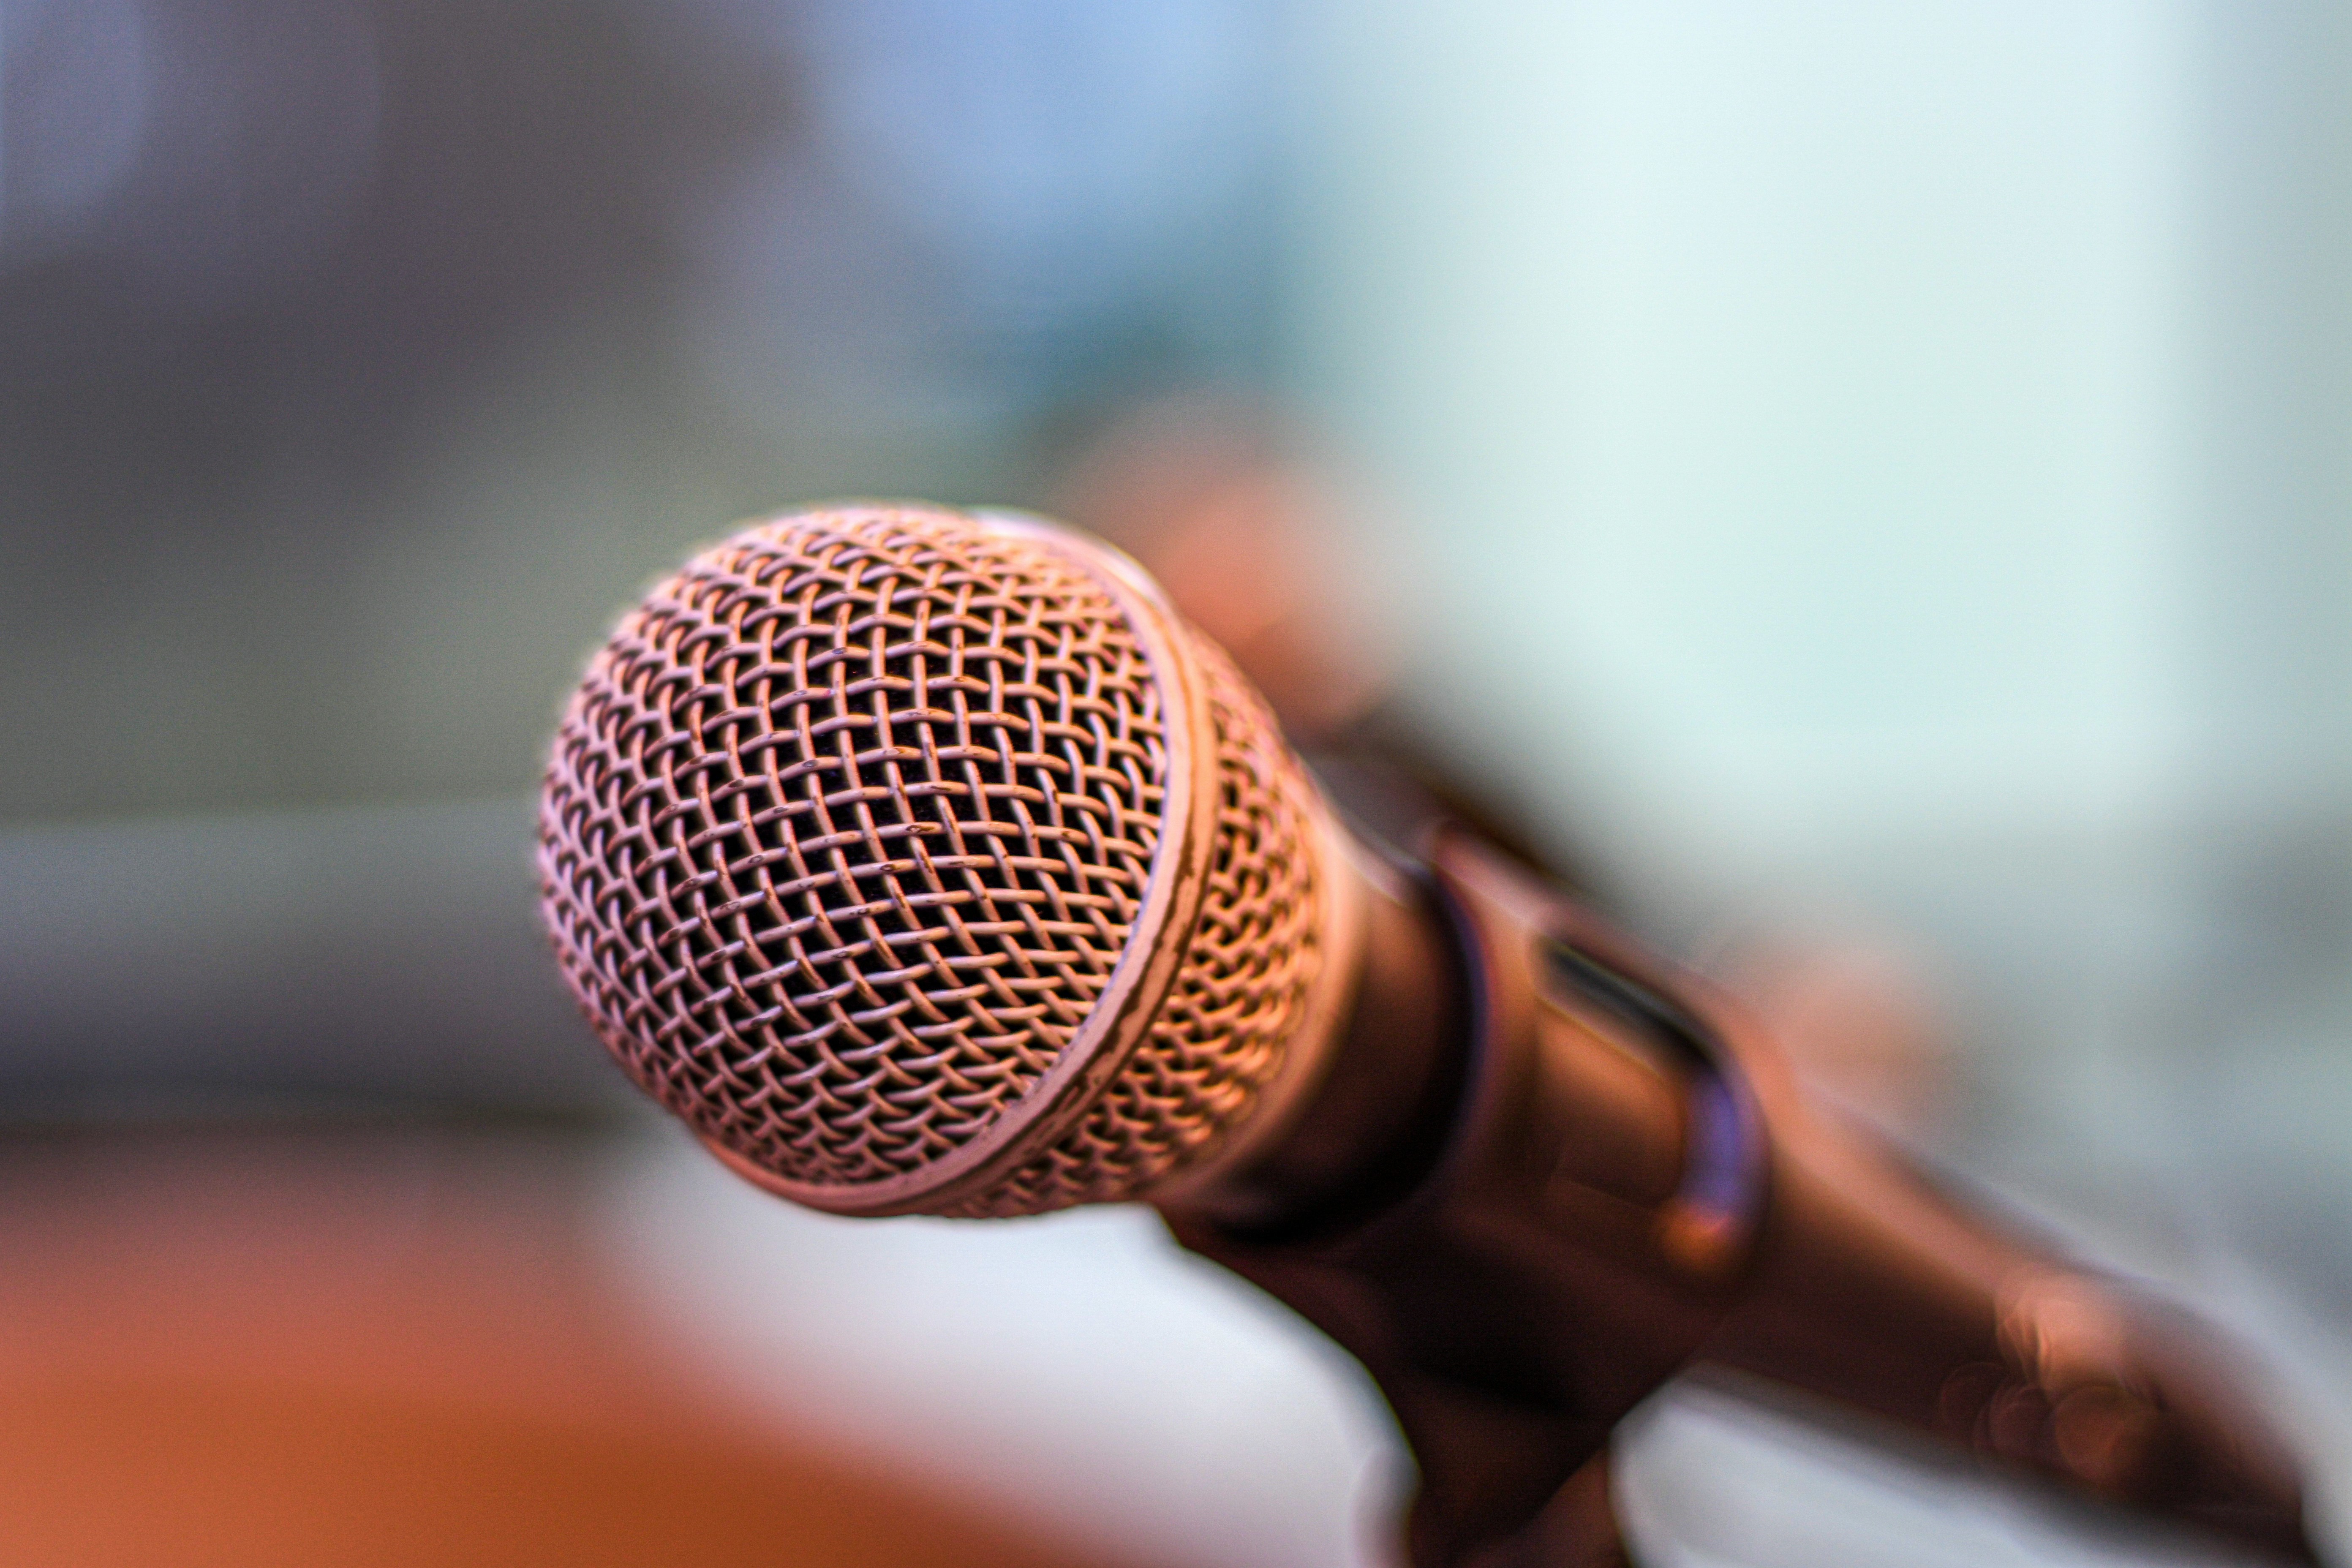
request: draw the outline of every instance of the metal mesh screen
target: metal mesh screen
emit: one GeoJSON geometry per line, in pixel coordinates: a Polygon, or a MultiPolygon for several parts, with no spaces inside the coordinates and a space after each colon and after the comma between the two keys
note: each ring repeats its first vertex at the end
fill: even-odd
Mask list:
{"type": "Polygon", "coordinates": [[[1321,962],[1318,868],[1307,784],[1265,705],[1218,649],[1196,644],[1204,668],[1216,738],[1218,797],[1211,871],[1184,959],[1151,1024],[1145,1043],[1074,1129],[997,1188],[958,1208],[975,1216],[1035,1212],[1083,1202],[1119,1199],[1212,1151],[1222,1134],[1240,1125],[1276,1072],[1303,1016],[1307,987],[1321,962]]]}
{"type": "MultiPolygon", "coordinates": [[[[569,982],[602,1037],[640,1084],[712,1142],[763,1172],[824,1188],[907,1175],[986,1135],[1039,1083],[1101,996],[1133,928],[1156,856],[1171,781],[1165,686],[1113,596],[1069,554],[956,513],[881,506],[806,514],[754,527],[698,557],[652,592],[595,657],[559,729],[543,794],[540,849],[543,911],[569,982]]],[[[1066,1136],[958,1212],[1024,1212],[1129,1192],[1204,1151],[1272,1076],[1317,960],[1307,785],[1253,693],[1208,649],[1221,797],[1201,915],[1144,1044],[1066,1136]]]]}

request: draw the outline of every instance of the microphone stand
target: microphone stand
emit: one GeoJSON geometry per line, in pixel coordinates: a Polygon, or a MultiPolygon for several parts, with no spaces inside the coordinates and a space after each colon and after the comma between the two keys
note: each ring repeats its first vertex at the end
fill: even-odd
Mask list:
{"type": "Polygon", "coordinates": [[[1810,1111],[1769,1046],[1734,1008],[1465,833],[1439,831],[1413,882],[1374,892],[1353,1018],[1294,1126],[1269,1153],[1160,1205],[1181,1244],[1250,1279],[1298,1311],[1360,1360],[1387,1398],[1421,1468],[1406,1535],[1415,1568],[1630,1564],[1610,1497],[1608,1443],[1617,1423],[1677,1373],[1704,1363],[1777,1384],[2084,1495],[2204,1530],[2289,1563],[2314,1563],[2295,1465],[2216,1363],[2116,1288],[1962,1210],[1887,1152],[1810,1111]]]}

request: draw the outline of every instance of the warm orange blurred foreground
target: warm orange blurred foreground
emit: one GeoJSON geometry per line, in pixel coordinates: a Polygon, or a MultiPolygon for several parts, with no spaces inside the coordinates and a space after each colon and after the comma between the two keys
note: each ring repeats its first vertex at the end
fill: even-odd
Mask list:
{"type": "Polygon", "coordinates": [[[0,1146],[0,1563],[75,1565],[677,1564],[845,1565],[1076,1564],[1078,1554],[906,1480],[793,1442],[693,1393],[672,1356],[603,1290],[583,1226],[596,1152],[583,1138],[341,1130],[333,1132],[48,1137],[0,1146]]]}

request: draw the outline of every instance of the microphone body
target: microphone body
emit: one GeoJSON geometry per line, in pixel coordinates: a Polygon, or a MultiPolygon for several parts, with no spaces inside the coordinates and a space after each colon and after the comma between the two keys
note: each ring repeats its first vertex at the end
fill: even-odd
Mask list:
{"type": "Polygon", "coordinates": [[[1814,1116],[1738,1011],[1463,832],[1437,830],[1415,855],[1383,860],[1339,822],[1247,684],[1130,561],[1043,520],[863,503],[774,519],[722,542],[656,587],[594,658],[559,728],[541,808],[541,912],[582,1008],[623,1067],[739,1173],[792,1200],[846,1214],[1014,1215],[1096,1201],[1150,1201],[1184,1245],[1265,1287],[1357,1355],[1387,1395],[1423,1468],[1408,1532],[1417,1568],[1624,1562],[1605,1468],[1613,1425],[1685,1366],[1711,1365],[1800,1392],[2106,1499],[2308,1563],[2294,1466],[2217,1364],[2106,1286],[1948,1200],[1863,1138],[1814,1116]]]}
{"type": "Polygon", "coordinates": [[[1607,1440],[1617,1422],[1678,1372],[1714,1369],[1799,1395],[2099,1499],[2179,1521],[2291,1562],[2313,1562],[2294,1464],[2217,1361],[2116,1290],[1956,1204],[1866,1137],[1814,1116],[1769,1048],[1731,1005],[1472,837],[1441,830],[1417,881],[1377,872],[1358,1007],[1289,1139],[1259,1162],[1160,1205],[1179,1241],[1276,1294],[1362,1361],[1388,1397],[1422,1465],[1409,1532],[1416,1564],[1623,1562],[1606,1486],[1607,1440]]]}

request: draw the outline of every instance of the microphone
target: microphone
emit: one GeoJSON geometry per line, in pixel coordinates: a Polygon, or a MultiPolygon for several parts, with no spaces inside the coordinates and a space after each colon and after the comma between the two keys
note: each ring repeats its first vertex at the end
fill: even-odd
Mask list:
{"type": "Polygon", "coordinates": [[[656,585],[593,658],[555,736],[539,815],[542,914],[571,990],[621,1067],[737,1173],[793,1201],[845,1215],[1021,1215],[1095,1201],[1152,1203],[1181,1243],[1268,1289],[1360,1358],[1386,1394],[1422,1466],[1408,1535],[1418,1565],[1625,1560],[1606,1486],[1611,1428],[1666,1380],[1692,1365],[1844,1409],[2099,1498],[2311,1563],[2295,1466],[2198,1332],[1967,1210],[1866,1140],[1813,1114],[1738,1010],[1463,832],[1383,855],[1341,824],[1248,683],[1135,564],[1102,542],[1031,515],[861,502],[781,516],[738,532],[656,585]]]}

